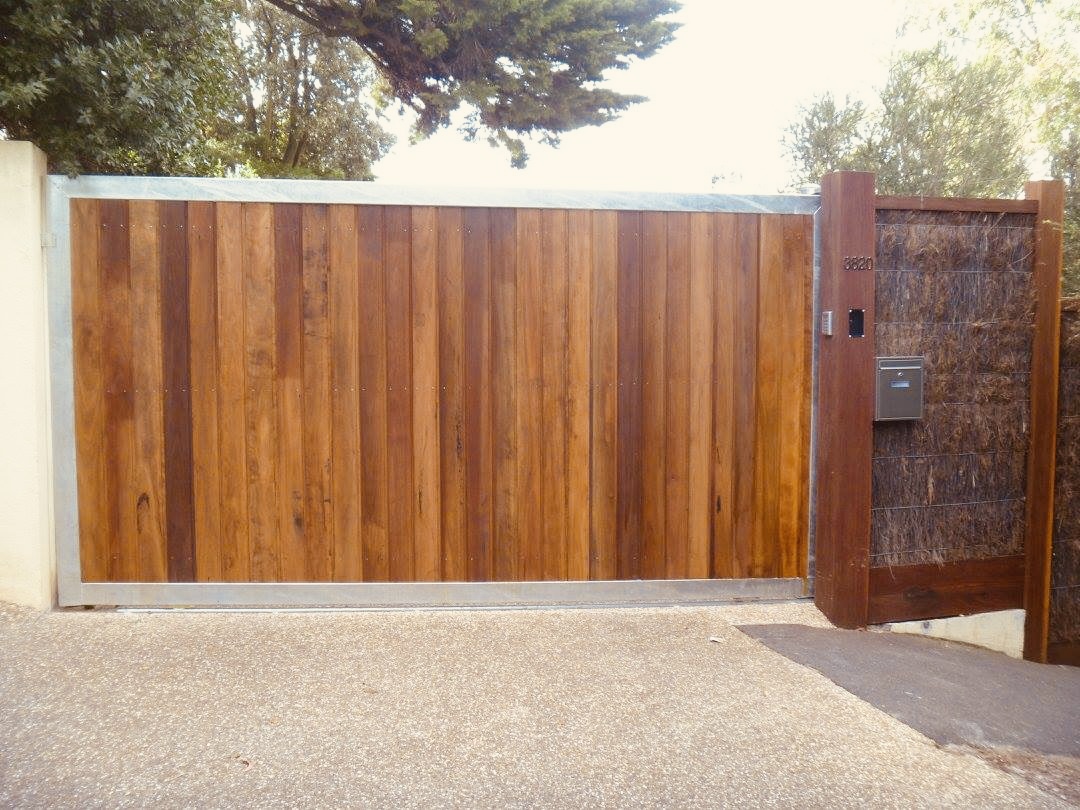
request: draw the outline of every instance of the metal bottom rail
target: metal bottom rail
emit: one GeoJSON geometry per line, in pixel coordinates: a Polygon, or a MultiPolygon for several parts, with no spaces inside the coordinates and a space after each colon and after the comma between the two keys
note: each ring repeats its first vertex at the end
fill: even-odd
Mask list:
{"type": "Polygon", "coordinates": [[[458,608],[519,608],[646,607],[790,600],[805,596],[805,582],[800,578],[693,580],[629,580],[574,582],[420,583],[83,583],[71,593],[61,594],[60,607],[99,606],[127,608],[268,609],[359,609],[368,610],[458,608]]]}

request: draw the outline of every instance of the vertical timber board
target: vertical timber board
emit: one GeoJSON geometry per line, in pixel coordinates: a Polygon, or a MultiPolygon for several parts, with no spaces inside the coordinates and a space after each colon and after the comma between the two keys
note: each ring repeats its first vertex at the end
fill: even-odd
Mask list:
{"type": "Polygon", "coordinates": [[[440,512],[438,395],[439,383],[438,313],[437,308],[438,234],[436,208],[413,208],[412,237],[412,343],[413,365],[412,397],[413,411],[413,472],[415,523],[414,576],[417,581],[438,581],[440,565],[440,512]]]}
{"type": "Polygon", "coordinates": [[[590,497],[591,522],[590,529],[590,579],[597,580],[615,579],[617,575],[617,488],[618,392],[617,379],[618,357],[618,213],[611,211],[597,211],[592,213],[593,277],[591,287],[591,353],[592,373],[590,497]]]}
{"type": "Polygon", "coordinates": [[[565,580],[567,576],[567,484],[566,475],[567,443],[567,403],[568,269],[567,212],[562,210],[546,210],[541,212],[542,322],[542,394],[541,497],[543,508],[542,561],[542,578],[546,580],[565,580]]]}
{"type": "Polygon", "coordinates": [[[100,218],[98,200],[74,199],[71,203],[73,352],[79,530],[81,577],[86,582],[108,581],[108,545],[109,529],[105,465],[106,416],[104,402],[102,298],[99,265],[100,218]]]}
{"type": "Polygon", "coordinates": [[[648,579],[667,579],[667,569],[665,540],[667,535],[666,506],[666,429],[665,413],[668,398],[665,383],[666,364],[665,360],[667,311],[667,238],[668,216],[662,212],[645,212],[644,217],[644,258],[646,270],[643,283],[643,324],[642,389],[643,451],[646,462],[643,470],[642,565],[641,576],[648,579]]]}
{"type": "Polygon", "coordinates": [[[1030,382],[1031,422],[1031,443],[1028,455],[1026,502],[1026,551],[1024,603],[1026,613],[1024,649],[1025,659],[1046,662],[1049,627],[1049,604],[1054,506],[1054,488],[1057,423],[1060,343],[1060,304],[1063,248],[1064,188],[1062,181],[1038,181],[1025,184],[1025,197],[1040,202],[1035,231],[1035,255],[1033,281],[1036,297],[1035,324],[1030,382]]]}
{"type": "Polygon", "coordinates": [[[736,217],[735,235],[732,292],[734,298],[732,360],[732,375],[726,383],[731,386],[732,394],[731,448],[733,489],[730,505],[732,526],[731,540],[733,577],[753,577],[752,561],[756,520],[754,482],[757,463],[754,451],[755,443],[758,337],[757,322],[759,315],[759,248],[760,216],[739,213],[736,217]]]}
{"type": "Polygon", "coordinates": [[[338,582],[361,581],[363,577],[363,552],[361,522],[361,466],[359,338],[360,293],[358,280],[357,227],[355,207],[333,204],[329,209],[329,278],[328,309],[331,353],[332,425],[331,495],[333,506],[333,580],[338,582]]]}
{"type": "Polygon", "coordinates": [[[193,454],[194,475],[193,488],[195,531],[195,578],[199,581],[221,581],[223,574],[223,557],[220,502],[220,472],[219,433],[216,391],[219,377],[217,354],[217,329],[216,238],[214,204],[209,202],[188,203],[188,229],[190,342],[193,454]]]}
{"type": "Polygon", "coordinates": [[[465,351],[463,275],[463,216],[461,208],[440,208],[438,212],[438,313],[440,485],[441,577],[442,581],[465,581],[467,551],[466,544],[464,413],[465,351]]]}
{"type": "Polygon", "coordinates": [[[715,265],[713,231],[715,215],[695,213],[690,215],[690,260],[691,266],[690,289],[690,344],[693,348],[691,355],[689,404],[688,531],[687,577],[694,579],[710,578],[711,571],[713,466],[712,459],[714,455],[713,414],[716,405],[713,399],[714,354],[713,327],[715,318],[714,283],[715,265]]]}
{"type": "Polygon", "coordinates": [[[591,342],[590,319],[592,267],[592,244],[591,213],[587,211],[571,211],[568,216],[568,309],[567,364],[568,378],[567,401],[567,452],[566,461],[568,518],[567,525],[567,578],[573,580],[589,580],[590,524],[590,434],[590,370],[591,342]]]}
{"type": "Polygon", "coordinates": [[[387,387],[386,324],[384,297],[384,208],[377,206],[360,206],[356,208],[358,236],[358,269],[360,305],[359,342],[361,474],[362,564],[365,581],[385,581],[389,579],[387,498],[387,387]]]}
{"type": "Polygon", "coordinates": [[[841,627],[854,628],[866,625],[868,605],[873,399],[874,323],[874,279],[872,270],[844,270],[844,257],[873,257],[875,245],[874,218],[875,210],[874,175],[862,172],[840,172],[827,174],[822,181],[822,221],[821,310],[833,312],[833,336],[818,335],[819,349],[817,520],[817,570],[815,602],[830,620],[841,627]],[[864,337],[848,337],[848,310],[865,310],[864,337]]]}
{"type": "Polygon", "coordinates": [[[187,203],[171,201],[159,205],[162,233],[160,245],[162,306],[162,336],[164,393],[165,468],[167,571],[169,581],[188,582],[195,579],[195,517],[194,510],[189,298],[189,272],[187,234],[187,203]]]}
{"type": "Polygon", "coordinates": [[[471,208],[464,211],[463,281],[464,303],[464,426],[467,577],[468,581],[487,581],[492,578],[493,560],[493,497],[494,464],[492,440],[492,405],[491,276],[490,213],[487,209],[471,208]]]}
{"type": "Polygon", "coordinates": [[[494,435],[494,564],[493,577],[498,581],[516,581],[521,579],[520,529],[521,525],[518,504],[518,372],[517,368],[518,346],[517,257],[516,253],[517,215],[514,209],[498,209],[491,212],[492,332],[492,385],[493,389],[492,420],[494,435]]]}
{"type": "Polygon", "coordinates": [[[334,567],[333,510],[335,503],[332,488],[332,370],[329,312],[329,253],[328,208],[323,205],[303,205],[301,213],[302,281],[302,373],[304,403],[303,423],[299,426],[303,441],[303,517],[306,534],[305,553],[309,577],[315,581],[330,581],[334,567]]]}
{"type": "Polygon", "coordinates": [[[784,221],[784,247],[781,333],[778,337],[782,346],[780,382],[780,450],[779,513],[780,562],[779,577],[804,577],[806,572],[808,535],[807,514],[809,405],[812,394],[809,373],[810,363],[809,350],[811,309],[810,300],[812,233],[812,219],[808,217],[786,217],[784,221]]]}
{"type": "Polygon", "coordinates": [[[535,208],[518,211],[516,227],[517,288],[516,292],[517,352],[517,444],[520,461],[517,472],[517,500],[520,525],[520,567],[522,580],[543,580],[542,538],[543,534],[542,469],[543,437],[536,427],[543,422],[543,357],[542,338],[543,314],[541,254],[541,212],[535,208]]]}
{"type": "Polygon", "coordinates": [[[414,576],[414,537],[415,517],[412,396],[412,356],[411,209],[404,206],[390,206],[385,209],[384,257],[386,392],[388,487],[388,545],[389,577],[391,581],[411,581],[414,576]]]}
{"type": "Polygon", "coordinates": [[[714,578],[729,578],[735,576],[733,544],[734,530],[735,479],[733,470],[735,429],[734,414],[735,325],[737,317],[736,284],[738,262],[737,215],[721,214],[714,217],[715,256],[713,414],[713,491],[712,495],[713,525],[711,571],[714,578]]]}
{"type": "Polygon", "coordinates": [[[275,361],[274,214],[271,204],[247,203],[242,205],[243,283],[245,370],[245,441],[247,493],[247,529],[249,541],[249,577],[251,581],[279,581],[281,577],[281,559],[277,515],[278,490],[276,476],[278,442],[275,388],[275,361]]]}
{"type": "Polygon", "coordinates": [[[618,349],[617,372],[618,397],[617,406],[617,477],[616,571],[618,579],[636,579],[641,577],[643,481],[642,368],[642,294],[644,267],[642,244],[643,216],[640,212],[619,211],[618,219],[617,345],[618,349]]]}
{"type": "Polygon", "coordinates": [[[158,205],[154,200],[139,200],[130,202],[129,222],[134,320],[132,338],[135,347],[134,388],[135,440],[138,478],[137,487],[138,576],[141,581],[165,581],[167,577],[165,533],[165,477],[163,407],[164,388],[161,352],[155,349],[161,345],[161,306],[158,205]]]}
{"type": "MultiPolygon", "coordinates": [[[[130,253],[128,234],[128,202],[121,200],[105,200],[100,203],[101,227],[99,250],[104,327],[103,334],[103,353],[105,408],[105,466],[110,532],[107,538],[109,552],[108,563],[109,579],[113,581],[137,580],[136,559],[136,497],[132,487],[135,464],[134,399],[134,362],[132,340],[132,315],[130,253]]],[[[186,353],[187,324],[185,307],[184,323],[173,332],[174,341],[171,345],[186,353]]],[[[188,384],[177,379],[175,384],[188,384]]],[[[182,293],[186,297],[186,286],[182,293]]]]}
{"type": "Polygon", "coordinates": [[[780,443],[781,415],[780,400],[782,359],[787,347],[782,345],[783,301],[789,293],[783,285],[783,241],[785,216],[767,215],[760,218],[758,284],[757,333],[754,440],[754,524],[750,574],[755,577],[779,577],[778,544],[783,542],[780,532],[780,443]]]}
{"type": "MultiPolygon", "coordinates": [[[[666,331],[664,357],[666,370],[664,428],[666,443],[664,462],[666,490],[665,513],[665,539],[666,579],[682,579],[688,576],[689,502],[689,436],[691,353],[701,349],[690,344],[691,287],[690,282],[690,215],[686,213],[668,214],[667,245],[667,282],[666,331]]],[[[642,467],[658,462],[643,455],[637,463],[642,467]]],[[[655,269],[646,264],[642,270],[645,277],[655,269]]],[[[648,428],[642,417],[642,434],[648,428]]]]}
{"type": "Polygon", "coordinates": [[[307,528],[304,520],[303,441],[302,427],[304,414],[302,339],[303,332],[302,303],[301,211],[299,204],[274,204],[274,273],[276,361],[275,366],[275,386],[278,442],[276,464],[278,529],[281,555],[281,576],[284,581],[306,581],[310,575],[307,566],[307,528]]]}
{"type": "Polygon", "coordinates": [[[248,526],[248,503],[246,437],[247,433],[246,394],[247,389],[244,302],[243,240],[237,237],[243,233],[242,205],[235,202],[220,202],[215,205],[215,227],[221,238],[216,239],[217,322],[218,391],[218,438],[220,470],[220,526],[223,533],[222,556],[223,581],[249,581],[251,553],[248,526]]]}

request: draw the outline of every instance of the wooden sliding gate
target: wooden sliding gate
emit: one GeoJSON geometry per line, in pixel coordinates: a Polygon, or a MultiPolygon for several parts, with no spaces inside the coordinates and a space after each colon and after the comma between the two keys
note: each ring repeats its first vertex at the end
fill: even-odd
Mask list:
{"type": "Polygon", "coordinates": [[[84,582],[408,582],[806,577],[807,557],[812,219],[808,215],[74,198],[70,210],[72,322],[79,559],[84,582]]]}

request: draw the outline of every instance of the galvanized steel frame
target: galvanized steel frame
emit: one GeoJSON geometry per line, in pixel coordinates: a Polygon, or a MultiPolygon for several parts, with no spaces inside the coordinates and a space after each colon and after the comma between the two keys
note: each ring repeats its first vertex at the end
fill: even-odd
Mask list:
{"type": "MultiPolygon", "coordinates": [[[[819,195],[751,195],[491,189],[392,186],[366,182],[86,176],[75,178],[53,175],[46,178],[46,242],[52,444],[54,537],[56,545],[58,600],[61,606],[91,605],[176,607],[185,606],[295,606],[448,607],[703,604],[748,600],[799,598],[804,593],[803,579],[682,580],[555,582],[422,583],[83,583],[79,548],[77,480],[76,475],[70,220],[70,201],[75,198],[488,207],[666,211],[814,215],[820,207],[819,195]]],[[[817,317],[817,253],[815,249],[814,312],[817,317]]]]}

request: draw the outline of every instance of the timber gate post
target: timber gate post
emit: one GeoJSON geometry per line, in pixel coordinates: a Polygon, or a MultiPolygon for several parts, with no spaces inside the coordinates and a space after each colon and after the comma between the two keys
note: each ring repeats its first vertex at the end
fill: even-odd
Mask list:
{"type": "Polygon", "coordinates": [[[1058,409],[1060,304],[1063,258],[1064,185],[1061,180],[1028,182],[1025,186],[1025,198],[1039,201],[1035,230],[1035,253],[1033,269],[1033,283],[1035,294],[1035,316],[1030,383],[1031,421],[1031,446],[1028,454],[1026,510],[1024,606],[1025,610],[1024,657],[1030,660],[1046,662],[1049,630],[1049,603],[1051,579],[1051,555],[1054,515],[1054,488],[1058,409]]]}
{"type": "Polygon", "coordinates": [[[814,325],[818,351],[816,534],[815,603],[835,625],[851,629],[867,625],[871,520],[872,435],[874,408],[874,331],[875,175],[867,172],[833,172],[822,179],[820,302],[821,322],[814,325]]]}

